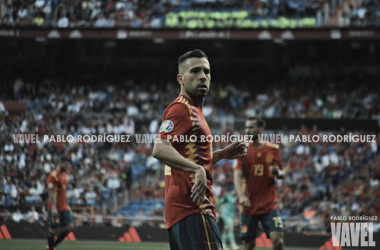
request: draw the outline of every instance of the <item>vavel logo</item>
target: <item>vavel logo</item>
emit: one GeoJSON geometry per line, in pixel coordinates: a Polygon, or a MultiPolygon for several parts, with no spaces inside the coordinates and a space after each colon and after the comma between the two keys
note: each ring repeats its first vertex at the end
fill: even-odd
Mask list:
{"type": "Polygon", "coordinates": [[[346,247],[375,247],[376,243],[373,239],[373,222],[331,222],[332,244],[335,247],[339,246],[346,247]]]}

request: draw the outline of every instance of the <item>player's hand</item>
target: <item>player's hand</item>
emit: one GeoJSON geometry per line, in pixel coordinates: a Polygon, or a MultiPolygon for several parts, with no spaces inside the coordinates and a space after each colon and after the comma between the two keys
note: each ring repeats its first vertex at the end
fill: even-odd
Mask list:
{"type": "Polygon", "coordinates": [[[242,158],[247,154],[247,149],[248,147],[246,143],[242,142],[234,142],[223,149],[223,158],[227,159],[231,159],[242,158]]]}
{"type": "Polygon", "coordinates": [[[270,173],[271,173],[278,178],[281,179],[285,176],[284,175],[283,171],[281,171],[281,170],[277,164],[275,165],[271,165],[269,168],[270,173]]]}
{"type": "Polygon", "coordinates": [[[195,173],[195,181],[194,185],[191,190],[192,193],[190,197],[193,201],[197,203],[201,203],[207,190],[208,190],[206,172],[204,168],[200,166],[198,170],[195,173]]]}
{"type": "Polygon", "coordinates": [[[239,197],[239,204],[242,206],[243,210],[249,208],[251,205],[249,199],[244,195],[243,195],[239,197]]]}
{"type": "Polygon", "coordinates": [[[275,176],[278,176],[280,168],[279,170],[279,166],[275,165],[271,165],[269,168],[270,172],[271,173],[275,176]]]}

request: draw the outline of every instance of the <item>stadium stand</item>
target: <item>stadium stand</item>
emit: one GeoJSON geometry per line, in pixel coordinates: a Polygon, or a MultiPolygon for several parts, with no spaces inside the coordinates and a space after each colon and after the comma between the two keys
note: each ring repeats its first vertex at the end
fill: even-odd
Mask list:
{"type": "MultiPolygon", "coordinates": [[[[289,70],[288,76],[280,82],[268,84],[253,96],[250,92],[246,91],[248,87],[243,83],[239,85],[229,82],[218,82],[215,86],[219,89],[210,93],[210,97],[206,100],[205,115],[229,116],[233,114],[240,116],[261,115],[267,118],[326,118],[338,119],[345,118],[352,119],[359,118],[376,119],[380,120],[380,87],[375,83],[379,76],[376,67],[369,65],[362,66],[352,65],[338,67],[332,72],[328,70],[332,65],[325,63],[316,65],[294,65],[289,70]],[[366,82],[358,86],[357,82],[366,82]]],[[[34,112],[67,113],[71,115],[72,123],[76,128],[81,127],[82,132],[89,132],[94,123],[100,122],[95,117],[85,121],[87,114],[106,113],[118,114],[117,120],[105,122],[97,128],[99,133],[113,131],[119,133],[118,125],[125,126],[125,133],[130,134],[141,132],[157,133],[155,129],[167,102],[174,99],[178,94],[175,89],[162,83],[149,84],[145,81],[141,82],[132,79],[124,80],[125,84],[118,84],[123,80],[118,79],[106,87],[95,77],[87,84],[80,84],[80,79],[73,82],[66,82],[46,76],[42,81],[22,79],[22,75],[3,80],[3,90],[0,95],[3,99],[12,95],[14,100],[27,100],[27,109],[34,112]],[[123,117],[127,105],[127,116],[133,120],[123,117]]]]}
{"type": "MultiPolygon", "coordinates": [[[[63,82],[47,75],[42,84],[36,84],[23,76],[13,78],[11,84],[3,85],[2,99],[12,96],[12,100],[27,101],[28,113],[19,115],[2,114],[0,163],[1,191],[0,206],[13,210],[15,219],[25,218],[31,206],[35,206],[42,218],[46,218],[44,205],[47,201],[46,176],[55,166],[61,154],[69,156],[73,164],[69,177],[68,198],[77,215],[76,225],[112,223],[116,225],[125,224],[137,226],[164,226],[151,218],[162,219],[164,202],[164,178],[162,165],[151,156],[151,143],[136,143],[134,136],[138,134],[153,134],[157,132],[164,105],[177,96],[177,90],[168,91],[164,88],[138,84],[132,80],[128,80],[128,89],[120,88],[118,84],[104,86],[100,83],[84,84],[63,82]],[[12,133],[67,134],[101,134],[132,135],[131,143],[61,143],[15,144],[12,133]],[[114,222],[109,216],[120,216],[114,222]],[[21,208],[22,216],[16,211],[16,207],[21,208]]],[[[280,199],[282,215],[289,231],[326,231],[324,220],[329,214],[364,214],[380,216],[377,190],[380,176],[379,138],[375,143],[301,143],[281,144],[282,159],[289,175],[281,185],[280,199]]],[[[349,80],[352,76],[348,67],[339,68],[347,78],[341,78],[345,83],[345,89],[341,89],[339,84],[311,85],[306,89],[301,87],[303,82],[329,82],[334,80],[334,74],[323,74],[324,65],[305,67],[295,66],[289,71],[292,87],[279,84],[265,88],[254,97],[246,94],[243,87],[220,83],[218,91],[211,91],[204,113],[209,120],[216,116],[235,114],[237,118],[249,115],[261,115],[265,117],[308,118],[364,118],[379,119],[379,91],[368,91],[372,86],[370,79],[377,79],[377,72],[369,78],[364,74],[354,80],[367,83],[359,87],[349,80]]],[[[232,186],[232,161],[220,161],[214,171],[216,201],[232,186]]],[[[348,134],[348,131],[320,131],[316,127],[310,130],[302,126],[295,130],[283,130],[271,132],[299,135],[327,134],[331,133],[348,134]]],[[[220,125],[211,123],[212,129],[222,134],[242,132],[229,128],[220,132],[220,125]]],[[[226,145],[216,143],[213,148],[217,149],[226,145]]],[[[363,130],[355,133],[365,135],[363,130]]]]}
{"type": "MultiPolygon", "coordinates": [[[[282,159],[288,177],[278,185],[281,215],[285,222],[286,232],[328,232],[331,215],[380,215],[379,191],[380,171],[379,132],[367,131],[367,122],[380,121],[378,42],[371,37],[373,31],[364,31],[365,36],[347,41],[331,39],[327,42],[316,39],[305,42],[286,39],[260,40],[208,39],[202,42],[196,39],[183,40],[137,39],[84,39],[26,38],[0,37],[0,120],[0,223],[47,223],[46,203],[47,199],[46,176],[55,167],[60,156],[67,155],[74,164],[69,174],[68,199],[73,209],[76,225],[103,225],[163,228],[164,184],[163,165],[151,156],[152,146],[150,142],[136,144],[136,135],[157,133],[164,109],[178,94],[178,86],[175,82],[176,67],[167,63],[188,48],[205,47],[213,61],[212,90],[207,97],[203,111],[214,134],[240,134],[246,116],[257,115],[269,119],[283,119],[282,129],[268,129],[268,133],[300,135],[356,134],[363,135],[376,133],[377,141],[369,143],[299,142],[281,144],[282,159]],[[56,135],[110,134],[131,136],[130,143],[43,142],[35,144],[14,143],[13,133],[56,135]],[[330,121],[346,119],[357,123],[356,130],[331,130],[297,124],[296,128],[287,128],[286,120],[330,121]],[[1,107],[3,100],[26,104],[26,111],[15,114],[1,107]]],[[[268,28],[323,27],[379,27],[379,1],[323,0],[225,0],[91,1],[38,0],[34,1],[0,0],[0,27],[22,27],[26,30],[44,28],[75,28],[93,31],[99,28],[142,29],[181,29],[268,28]]],[[[214,185],[215,201],[233,186],[231,161],[220,161],[214,169],[214,185]]],[[[215,142],[214,149],[223,148],[224,144],[215,142]]]]}
{"type": "Polygon", "coordinates": [[[300,28],[321,27],[325,24],[339,26],[379,26],[379,2],[374,0],[368,1],[356,0],[351,2],[340,0],[252,0],[238,1],[234,0],[210,1],[186,0],[134,1],[130,0],[118,1],[97,1],[93,0],[81,1],[49,0],[23,1],[13,0],[2,0],[0,14],[0,24],[4,26],[55,27],[59,28],[80,27],[109,28],[181,28],[193,29],[200,28],[208,29],[223,28],[266,28],[270,27],[279,28],[300,28]],[[336,21],[327,23],[330,18],[336,21]]]}

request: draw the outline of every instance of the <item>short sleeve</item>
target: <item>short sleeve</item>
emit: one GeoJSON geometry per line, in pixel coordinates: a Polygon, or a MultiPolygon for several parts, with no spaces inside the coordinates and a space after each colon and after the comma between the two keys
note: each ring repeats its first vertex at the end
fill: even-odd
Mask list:
{"type": "Polygon", "coordinates": [[[242,171],[243,169],[243,160],[240,158],[236,159],[234,159],[233,164],[233,171],[237,171],[238,170],[242,171]]]}
{"type": "Polygon", "coordinates": [[[189,108],[185,104],[179,103],[175,103],[167,108],[167,110],[165,110],[161,125],[159,131],[158,138],[171,139],[177,136],[185,135],[189,132],[192,127],[192,121],[191,123],[189,108]]]}

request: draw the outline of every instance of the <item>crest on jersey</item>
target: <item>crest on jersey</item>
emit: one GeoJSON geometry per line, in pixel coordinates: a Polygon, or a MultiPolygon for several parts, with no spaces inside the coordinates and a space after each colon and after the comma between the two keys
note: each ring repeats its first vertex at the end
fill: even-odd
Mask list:
{"type": "Polygon", "coordinates": [[[172,131],[174,127],[174,126],[173,122],[169,120],[165,120],[161,125],[160,130],[159,128],[159,132],[163,132],[168,133],[172,131]]]}
{"type": "Polygon", "coordinates": [[[269,153],[266,157],[266,163],[270,164],[271,163],[273,162],[273,156],[270,154],[269,153]]]}

